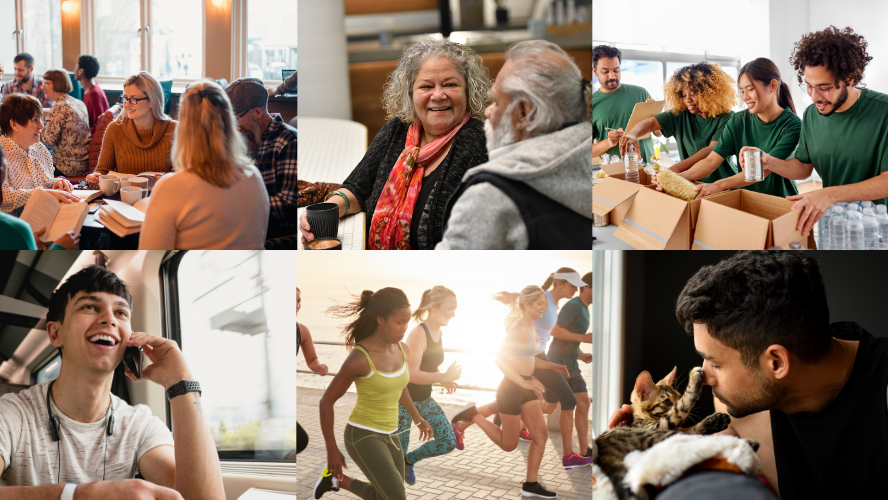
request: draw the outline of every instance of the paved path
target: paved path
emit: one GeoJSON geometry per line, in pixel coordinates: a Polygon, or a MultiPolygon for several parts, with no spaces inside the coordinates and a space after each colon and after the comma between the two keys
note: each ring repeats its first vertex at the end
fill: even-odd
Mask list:
{"type": "MultiPolygon", "coordinates": [[[[446,455],[419,462],[415,467],[417,479],[415,486],[407,486],[407,499],[434,500],[481,498],[519,499],[526,468],[526,459],[529,443],[520,442],[517,451],[506,453],[492,443],[476,425],[467,430],[465,451],[456,450],[446,455]]],[[[318,405],[323,391],[299,387],[297,391],[298,420],[310,436],[309,447],[297,456],[297,496],[300,500],[313,498],[313,487],[326,460],[326,452],[320,427],[318,405]]],[[[591,467],[583,467],[565,471],[561,464],[561,438],[559,433],[550,430],[540,474],[540,482],[549,489],[557,491],[559,499],[572,500],[591,499],[591,467]]],[[[336,419],[335,430],[340,449],[345,457],[349,476],[366,479],[347,454],[342,438],[347,416],[354,404],[356,397],[355,393],[347,393],[335,406],[336,419]]],[[[339,493],[330,492],[324,495],[323,499],[357,499],[342,489],[339,493]]],[[[458,406],[441,404],[449,417],[456,413],[458,406]]],[[[410,449],[414,449],[418,440],[418,431],[413,427],[410,449]]]]}

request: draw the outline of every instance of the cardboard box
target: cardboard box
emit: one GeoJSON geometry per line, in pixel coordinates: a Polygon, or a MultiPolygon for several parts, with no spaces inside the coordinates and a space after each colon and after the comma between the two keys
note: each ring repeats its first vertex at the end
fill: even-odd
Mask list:
{"type": "Polygon", "coordinates": [[[603,218],[607,217],[611,224],[619,224],[625,214],[631,205],[634,198],[642,186],[638,184],[629,183],[624,181],[609,177],[601,180],[593,186],[592,192],[593,200],[593,215],[603,218]]]}
{"type": "Polygon", "coordinates": [[[696,199],[689,202],[655,190],[654,186],[644,186],[636,196],[615,233],[616,237],[638,250],[687,250],[691,248],[702,199],[696,199]]]}
{"type": "Polygon", "coordinates": [[[775,245],[788,249],[790,242],[799,241],[805,248],[816,249],[813,232],[807,237],[802,236],[800,231],[795,229],[802,211],[794,212],[790,209],[795,203],[783,198],[741,189],[715,194],[701,201],[692,250],[714,249],[727,250],[760,250],[769,248],[775,245]]]}
{"type": "MultiPolygon", "coordinates": [[[[603,165],[601,165],[601,169],[607,173],[612,178],[625,181],[625,166],[624,162],[620,162],[603,165]]],[[[639,169],[639,185],[651,185],[653,184],[651,176],[646,173],[643,169],[639,169]]]]}

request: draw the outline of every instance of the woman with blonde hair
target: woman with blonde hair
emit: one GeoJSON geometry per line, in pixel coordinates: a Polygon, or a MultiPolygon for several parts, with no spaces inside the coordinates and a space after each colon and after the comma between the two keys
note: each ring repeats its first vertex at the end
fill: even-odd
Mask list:
{"type": "Polygon", "coordinates": [[[183,127],[177,128],[172,157],[177,172],[160,179],[154,188],[141,233],[139,249],[263,249],[269,213],[269,199],[260,173],[247,156],[244,141],[236,129],[236,122],[229,99],[223,89],[215,82],[206,79],[190,85],[182,95],[179,116],[183,127]]]}
{"type": "Polygon", "coordinates": [[[66,70],[50,69],[44,73],[44,91],[47,98],[56,102],[51,109],[41,136],[41,142],[52,148],[53,166],[67,176],[79,176],[85,174],[88,168],[89,145],[91,137],[86,106],[84,102],[69,95],[74,88],[66,70]]]}
{"type": "Polygon", "coordinates": [[[455,292],[445,287],[439,285],[424,291],[419,307],[413,312],[412,317],[419,324],[408,333],[406,343],[409,347],[408,365],[410,376],[410,382],[407,387],[416,410],[432,426],[434,438],[408,454],[408,449],[412,417],[405,407],[399,405],[399,426],[398,430],[406,468],[405,481],[411,485],[415,483],[414,465],[420,460],[442,455],[450,452],[456,448],[456,441],[453,430],[445,413],[432,397],[432,384],[440,384],[445,387],[449,395],[455,391],[456,381],[461,375],[461,369],[455,361],[443,373],[438,370],[444,360],[442,329],[455,315],[457,304],[455,292]]]}
{"type": "Polygon", "coordinates": [[[522,497],[554,498],[557,494],[544,488],[538,481],[538,474],[548,437],[546,423],[538,401],[544,389],[543,385],[533,377],[535,364],[541,361],[536,358],[542,347],[533,323],[543,317],[547,308],[547,298],[542,289],[534,284],[524,288],[520,293],[500,292],[494,295],[494,299],[508,306],[509,312],[504,321],[506,336],[495,362],[505,375],[497,390],[496,401],[502,423],[502,428],[484,418],[473,405],[459,412],[454,418],[458,421],[474,423],[479,426],[490,439],[504,451],[511,452],[517,448],[522,419],[528,428],[533,439],[528,449],[526,480],[522,487],[522,497]]]}
{"type": "MultiPolygon", "coordinates": [[[[491,80],[480,56],[469,47],[446,40],[425,39],[406,48],[395,70],[390,74],[383,93],[383,103],[389,120],[375,138],[361,161],[338,189],[328,195],[328,201],[339,204],[339,218],[365,210],[367,218],[366,241],[369,249],[433,249],[442,238],[445,223],[444,214],[447,202],[458,187],[467,170],[488,161],[483,121],[485,109],[490,101],[491,80]]],[[[314,238],[304,213],[299,221],[304,242],[314,238]]]]}
{"type": "Polygon", "coordinates": [[[106,174],[110,171],[134,175],[144,172],[167,172],[171,170],[170,154],[177,123],[164,113],[165,100],[163,90],[158,81],[149,73],[143,71],[128,78],[124,83],[122,96],[124,109],[116,120],[108,125],[102,140],[102,147],[95,173],[87,177],[88,182],[97,182],[100,175],[106,174]]]}

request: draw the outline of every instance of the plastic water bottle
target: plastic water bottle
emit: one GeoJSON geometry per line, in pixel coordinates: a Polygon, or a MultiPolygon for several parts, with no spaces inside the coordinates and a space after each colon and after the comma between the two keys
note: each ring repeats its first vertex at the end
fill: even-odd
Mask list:
{"type": "Polygon", "coordinates": [[[638,163],[638,158],[639,158],[634,145],[630,145],[630,149],[625,156],[625,181],[639,184],[638,163]]]}
{"type": "Polygon", "coordinates": [[[875,209],[875,204],[871,201],[861,201],[857,203],[862,207],[861,210],[871,207],[875,209]]]}
{"type": "Polygon", "coordinates": [[[847,249],[852,250],[865,250],[864,231],[864,227],[862,215],[857,210],[852,210],[848,215],[846,222],[847,234],[847,249]]]}
{"type": "Polygon", "coordinates": [[[829,207],[817,223],[818,235],[817,242],[819,250],[830,250],[830,223],[832,216],[832,211],[834,207],[829,207]]]}
{"type": "Polygon", "coordinates": [[[879,224],[875,217],[874,209],[871,206],[863,209],[863,220],[865,250],[878,250],[879,246],[879,224]]]}
{"type": "Polygon", "coordinates": [[[831,227],[830,232],[831,239],[830,242],[830,249],[835,250],[842,250],[846,249],[845,244],[845,229],[844,212],[845,208],[842,206],[836,206],[833,210],[833,215],[830,222],[831,227]]]}
{"type": "Polygon", "coordinates": [[[881,244],[885,244],[888,245],[888,208],[884,205],[876,205],[876,213],[875,217],[879,225],[879,233],[881,244]]]}

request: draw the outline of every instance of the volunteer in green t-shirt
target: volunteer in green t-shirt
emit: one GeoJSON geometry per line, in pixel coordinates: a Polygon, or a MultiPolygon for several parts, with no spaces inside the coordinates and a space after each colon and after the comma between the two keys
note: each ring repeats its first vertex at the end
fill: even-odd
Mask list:
{"type": "Polygon", "coordinates": [[[872,57],[867,54],[865,39],[848,28],[840,30],[832,26],[822,31],[807,34],[797,43],[791,61],[798,74],[799,83],[815,103],[804,111],[798,148],[794,159],[781,160],[768,154],[762,154],[763,169],[796,180],[807,179],[815,168],[823,181],[824,188],[789,197],[795,204],[792,210],[803,210],[797,227],[806,236],[829,207],[838,202],[866,200],[888,205],[888,95],[858,87],[866,66],[872,57]]]}
{"type": "Polygon", "coordinates": [[[582,281],[588,285],[579,288],[579,295],[566,302],[558,314],[556,324],[551,333],[552,340],[547,355],[548,361],[565,365],[570,376],[567,380],[576,399],[576,410],[561,410],[559,423],[562,434],[564,454],[570,453],[572,440],[569,435],[576,426],[579,448],[585,457],[592,457],[592,451],[588,441],[588,430],[590,401],[586,384],[579,367],[578,359],[590,364],[592,355],[579,350],[580,343],[592,343],[591,332],[587,333],[590,325],[589,307],[592,302],[592,273],[588,272],[582,277],[582,281]]]}
{"type": "MultiPolygon", "coordinates": [[[[628,123],[635,105],[639,103],[653,100],[644,88],[627,84],[621,84],[620,77],[621,52],[617,48],[599,44],[593,50],[593,72],[601,83],[601,87],[592,95],[593,118],[592,116],[593,136],[598,142],[593,145],[593,157],[607,153],[613,155],[619,154],[619,141],[624,132],[622,128],[628,123]]],[[[639,157],[647,161],[653,154],[653,146],[650,138],[640,141],[639,157]]]]}
{"type": "MultiPolygon", "coordinates": [[[[637,138],[652,131],[660,130],[667,136],[676,137],[681,161],[669,168],[676,173],[684,172],[708,157],[732,113],[731,109],[738,100],[734,80],[715,63],[702,62],[677,69],[664,86],[668,110],[642,121],[620,139],[620,152],[627,151],[630,144],[638,144],[637,138]]],[[[728,160],[723,160],[702,180],[707,183],[734,175],[737,171],[728,160]]]]}
{"type": "MultiPolygon", "coordinates": [[[[791,157],[798,143],[801,120],[797,117],[788,85],[782,81],[778,68],[770,59],[758,58],[741,67],[738,80],[741,96],[748,109],[733,115],[725,127],[712,153],[724,158],[739,154],[741,150],[758,149],[774,158],[785,159],[791,157]]],[[[785,198],[799,193],[794,181],[772,173],[759,182],[746,182],[744,172],[710,183],[697,185],[698,198],[730,189],[742,188],[785,198]]]]}

